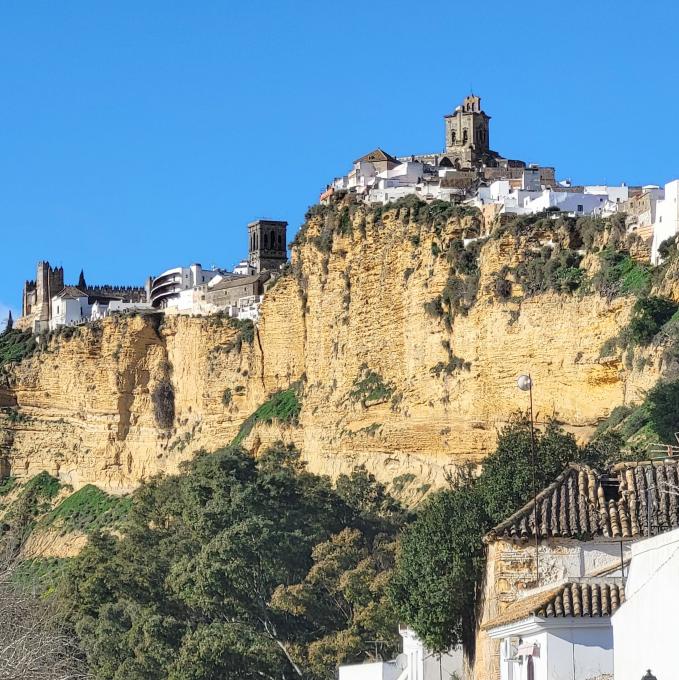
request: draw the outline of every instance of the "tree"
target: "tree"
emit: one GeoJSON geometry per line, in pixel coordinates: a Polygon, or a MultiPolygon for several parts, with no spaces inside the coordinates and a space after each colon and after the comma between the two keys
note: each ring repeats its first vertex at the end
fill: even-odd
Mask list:
{"type": "Polygon", "coordinates": [[[12,534],[4,534],[0,543],[0,646],[0,678],[28,680],[74,680],[87,677],[85,665],[72,630],[65,624],[65,619],[59,599],[41,597],[39,585],[30,570],[30,564],[22,562],[20,545],[22,537],[12,534]]]}
{"type": "Polygon", "coordinates": [[[384,658],[390,658],[398,652],[399,635],[395,623],[397,619],[387,595],[387,588],[395,559],[395,540],[380,534],[373,541],[358,529],[345,529],[325,542],[317,545],[312,552],[313,564],[302,581],[290,586],[279,586],[272,599],[272,605],[280,611],[297,617],[313,635],[308,645],[300,649],[299,663],[309,669],[313,677],[332,679],[338,664],[349,662],[357,663],[370,657],[370,641],[380,640],[383,644],[381,650],[384,658]]]}
{"type": "Polygon", "coordinates": [[[533,492],[533,472],[538,490],[550,483],[565,467],[569,462],[579,460],[580,454],[575,438],[570,434],[564,432],[553,422],[549,422],[543,431],[535,430],[535,450],[536,465],[534,471],[532,461],[530,425],[526,419],[521,418],[504,427],[499,433],[496,450],[484,460],[483,471],[478,480],[478,491],[482,498],[490,520],[497,524],[518,509],[530,498],[533,492]]]}
{"type": "Polygon", "coordinates": [[[481,538],[488,525],[488,517],[472,481],[468,480],[457,489],[438,492],[427,501],[413,525],[406,530],[401,540],[397,566],[390,588],[391,596],[398,614],[411,626],[426,645],[434,651],[442,652],[457,644],[464,644],[467,650],[472,645],[474,630],[474,614],[477,586],[484,561],[481,538]]]}
{"type": "MultiPolygon", "coordinates": [[[[371,519],[344,501],[327,479],[307,472],[294,448],[276,444],[256,461],[239,447],[230,447],[211,454],[203,454],[183,466],[182,475],[153,479],[134,494],[131,512],[122,537],[96,535],[73,564],[69,581],[74,620],[95,679],[147,678],[151,680],[226,677],[237,679],[315,677],[310,649],[313,644],[333,635],[350,637],[358,630],[359,645],[365,646],[365,631],[373,632],[388,617],[388,602],[379,587],[379,575],[391,566],[376,537],[386,524],[382,518],[371,519]],[[334,558],[351,567],[352,579],[344,582],[345,574],[335,573],[335,591],[356,609],[352,617],[319,607],[303,612],[280,604],[277,594],[298,584],[300,590],[321,587],[311,574],[318,562],[327,565],[334,558]],[[360,551],[341,557],[341,545],[331,558],[327,546],[347,527],[363,536],[360,551]]],[[[353,651],[338,644],[336,660],[353,651]]],[[[382,494],[365,489],[368,497],[380,499],[382,494]]],[[[325,660],[314,667],[324,670],[327,655],[319,654],[325,660]]],[[[389,499],[381,499],[378,506],[390,507],[389,499]]],[[[328,574],[324,582],[329,587],[333,580],[328,574]]]]}

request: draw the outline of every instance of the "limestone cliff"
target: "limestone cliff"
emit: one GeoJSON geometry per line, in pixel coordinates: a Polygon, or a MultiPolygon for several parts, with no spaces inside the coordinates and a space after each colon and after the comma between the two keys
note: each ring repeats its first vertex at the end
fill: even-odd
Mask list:
{"type": "MultiPolygon", "coordinates": [[[[626,325],[634,299],[630,296],[606,296],[594,291],[530,293],[515,274],[540,248],[563,245],[569,237],[548,228],[509,232],[483,223],[479,215],[459,210],[423,211],[410,206],[373,210],[357,206],[313,210],[294,247],[290,266],[267,293],[255,333],[224,318],[150,315],[112,318],[44,339],[41,349],[19,363],[5,366],[0,381],[2,452],[14,476],[25,477],[45,469],[77,488],[90,481],[114,491],[125,491],[156,472],[171,471],[200,449],[214,449],[232,442],[244,420],[273,393],[298,382],[302,409],[295,423],[257,422],[242,441],[254,452],[276,438],[296,442],[312,470],[335,476],[362,463],[413,502],[462,463],[480,460],[493,446],[498,428],[517,410],[527,410],[527,396],[516,388],[516,376],[530,371],[535,381],[535,411],[539,421],[554,416],[583,440],[616,405],[636,400],[657,380],[662,359],[651,352],[641,368],[626,369],[618,355],[600,359],[601,345],[626,325]]],[[[594,272],[597,258],[585,258],[582,265],[594,272]]]]}

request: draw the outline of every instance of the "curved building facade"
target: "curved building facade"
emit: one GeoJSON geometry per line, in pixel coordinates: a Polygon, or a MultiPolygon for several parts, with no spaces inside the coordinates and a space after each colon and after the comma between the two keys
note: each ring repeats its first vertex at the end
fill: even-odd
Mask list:
{"type": "Polygon", "coordinates": [[[173,301],[178,299],[182,291],[188,290],[205,283],[221,273],[217,270],[203,270],[201,264],[194,264],[189,267],[178,267],[166,270],[150,280],[150,296],[149,300],[153,307],[162,308],[173,305],[173,301]]]}

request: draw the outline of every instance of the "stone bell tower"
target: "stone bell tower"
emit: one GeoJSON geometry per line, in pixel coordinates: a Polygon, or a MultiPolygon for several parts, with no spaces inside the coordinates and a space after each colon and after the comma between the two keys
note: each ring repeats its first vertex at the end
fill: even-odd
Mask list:
{"type": "Polygon", "coordinates": [[[287,251],[286,232],[287,222],[275,220],[257,220],[248,224],[249,240],[249,261],[257,273],[267,270],[276,270],[287,261],[287,251]]]}
{"type": "Polygon", "coordinates": [[[470,167],[478,164],[490,155],[489,134],[489,124],[490,118],[481,108],[481,98],[472,94],[464,99],[462,105],[458,106],[453,113],[445,116],[445,131],[446,137],[445,154],[453,164],[462,167],[470,167]]]}

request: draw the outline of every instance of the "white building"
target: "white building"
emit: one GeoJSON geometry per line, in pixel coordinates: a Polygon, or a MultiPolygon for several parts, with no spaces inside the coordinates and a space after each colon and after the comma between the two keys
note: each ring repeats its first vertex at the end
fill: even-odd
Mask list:
{"type": "Polygon", "coordinates": [[[218,269],[204,270],[200,264],[196,263],[188,267],[176,267],[165,271],[150,280],[150,301],[154,308],[168,307],[179,304],[180,293],[204,284],[221,273],[218,269]]]}
{"type": "Polygon", "coordinates": [[[138,302],[126,302],[122,300],[117,300],[105,301],[95,300],[91,307],[90,321],[95,321],[104,318],[113,314],[130,314],[153,311],[153,307],[150,303],[138,302]]]}
{"type": "Polygon", "coordinates": [[[403,652],[395,660],[339,666],[339,680],[463,680],[463,656],[461,648],[440,655],[429,652],[411,629],[401,626],[399,631],[403,640],[403,652]]]}
{"type": "Polygon", "coordinates": [[[653,264],[658,264],[660,259],[658,251],[660,244],[667,239],[675,235],[679,232],[679,180],[673,180],[665,185],[663,198],[656,200],[655,220],[653,224],[653,237],[651,251],[651,260],[653,264]]]}
{"type": "MultiPolygon", "coordinates": [[[[676,645],[679,626],[679,529],[675,529],[636,543],[632,547],[632,558],[625,587],[626,599],[624,604],[615,614],[612,619],[614,639],[615,680],[640,680],[649,668],[658,680],[671,680],[679,676],[676,645]]],[[[673,495],[668,498],[668,505],[676,509],[676,490],[670,490],[673,495]]]]}
{"type": "Polygon", "coordinates": [[[54,330],[58,327],[79,325],[90,320],[92,305],[88,295],[74,286],[66,286],[56,295],[51,300],[51,304],[52,314],[49,320],[49,330],[54,330]]]}
{"type": "Polygon", "coordinates": [[[625,594],[621,579],[604,578],[594,579],[585,578],[571,580],[522,598],[509,607],[500,616],[484,625],[490,637],[500,641],[500,680],[555,680],[559,678],[571,680],[589,680],[613,673],[613,634],[611,616],[624,600],[625,594]]]}

